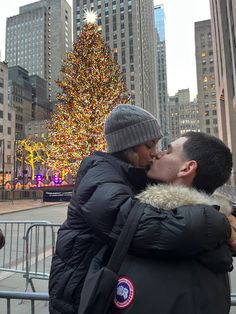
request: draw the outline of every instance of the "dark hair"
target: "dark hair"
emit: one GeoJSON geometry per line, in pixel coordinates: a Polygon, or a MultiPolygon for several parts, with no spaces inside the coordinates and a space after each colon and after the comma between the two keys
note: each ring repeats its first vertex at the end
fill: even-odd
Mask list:
{"type": "Polygon", "coordinates": [[[233,164],[232,159],[232,154],[229,148],[219,139],[211,135],[201,132],[187,132],[181,136],[189,139],[183,144],[183,151],[187,159],[191,160],[195,160],[197,163],[197,168],[196,175],[193,181],[193,187],[197,189],[205,192],[210,194],[214,192],[216,188],[226,183],[230,177],[232,169],[233,164]]]}
{"type": "Polygon", "coordinates": [[[131,163],[128,156],[131,151],[133,151],[133,148],[129,148],[118,152],[112,153],[110,154],[121,160],[127,163],[131,163]]]}

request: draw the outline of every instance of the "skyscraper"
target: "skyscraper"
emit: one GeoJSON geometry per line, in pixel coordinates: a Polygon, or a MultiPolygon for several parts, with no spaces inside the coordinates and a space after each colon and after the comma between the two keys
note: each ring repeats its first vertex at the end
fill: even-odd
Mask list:
{"type": "Polygon", "coordinates": [[[205,20],[203,21],[195,22],[195,45],[196,67],[197,77],[198,95],[198,99],[200,115],[200,127],[201,131],[211,134],[218,137],[218,129],[217,112],[216,101],[215,78],[214,66],[213,47],[211,27],[211,20],[205,20]]]}
{"type": "Polygon", "coordinates": [[[221,1],[219,0],[210,0],[211,14],[211,18],[214,57],[216,84],[216,96],[218,116],[219,137],[229,146],[233,154],[233,159],[234,169],[232,175],[231,183],[235,185],[236,183],[236,31],[235,27],[236,23],[236,4],[234,0],[221,1]]]}
{"type": "Polygon", "coordinates": [[[110,47],[114,55],[121,67],[125,75],[127,87],[131,95],[131,103],[146,109],[156,115],[157,111],[156,106],[156,94],[154,46],[154,25],[153,0],[74,0],[73,5],[73,19],[74,41],[76,41],[84,22],[84,11],[89,9],[96,11],[98,15],[98,19],[97,23],[101,26],[103,36],[110,47]]]}
{"type": "Polygon", "coordinates": [[[48,81],[48,96],[50,103],[55,97],[54,93],[57,89],[55,82],[60,76],[62,61],[65,57],[67,52],[71,49],[72,44],[71,33],[71,8],[65,0],[43,0],[20,7],[18,15],[7,18],[6,33],[6,60],[9,66],[14,66],[18,65],[27,70],[30,75],[37,75],[48,81]]]}
{"type": "Polygon", "coordinates": [[[198,104],[196,100],[192,102],[190,100],[190,94],[189,89],[181,89],[174,96],[170,96],[169,99],[168,109],[169,113],[169,133],[168,137],[170,142],[181,136],[185,133],[191,131],[198,132],[200,131],[199,126],[199,113],[198,104]]]}
{"type": "Polygon", "coordinates": [[[0,185],[2,186],[4,183],[4,178],[6,181],[6,173],[13,173],[14,169],[14,156],[14,151],[15,129],[15,109],[8,102],[8,65],[4,62],[0,62],[0,185]]]}
{"type": "Polygon", "coordinates": [[[154,7],[154,14],[156,34],[157,38],[156,45],[156,63],[157,67],[156,71],[157,83],[157,93],[158,97],[157,101],[158,107],[158,112],[160,123],[164,136],[162,142],[165,147],[169,141],[168,134],[169,133],[168,126],[168,110],[167,106],[168,102],[167,79],[166,55],[166,51],[165,28],[165,24],[164,5],[158,5],[154,7]]]}

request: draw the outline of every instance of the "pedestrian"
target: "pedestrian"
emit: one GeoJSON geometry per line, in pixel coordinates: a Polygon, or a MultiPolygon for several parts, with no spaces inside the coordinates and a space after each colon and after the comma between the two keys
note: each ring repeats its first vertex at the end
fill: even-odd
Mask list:
{"type": "MultiPolygon", "coordinates": [[[[177,251],[175,256],[157,257],[139,257],[128,254],[120,270],[120,276],[114,303],[111,310],[111,314],[144,314],[148,313],[175,314],[191,313],[206,314],[228,314],[230,310],[230,288],[228,274],[233,268],[232,254],[226,240],[220,244],[215,243],[215,248],[192,257],[182,257],[182,253],[177,251]]],[[[211,206],[215,205],[228,217],[231,213],[231,207],[229,203],[218,195],[214,197],[210,195],[214,192],[217,187],[226,183],[231,175],[232,167],[232,155],[228,147],[219,139],[210,135],[199,132],[189,132],[170,144],[166,150],[159,152],[148,173],[149,177],[160,182],[169,183],[150,186],[136,197],[142,202],[168,211],[174,208],[173,215],[180,218],[179,207],[186,208],[194,206],[196,212],[203,206],[198,204],[207,204],[211,206]]],[[[204,234],[198,234],[195,239],[199,240],[202,236],[208,241],[204,234]]],[[[193,215],[192,219],[198,224],[198,218],[193,215]]],[[[185,242],[180,250],[186,250],[185,242]]],[[[209,219],[209,223],[214,222],[209,219]]]]}
{"type": "MultiPolygon", "coordinates": [[[[60,228],[58,234],[55,253],[52,260],[49,282],[49,309],[51,314],[58,314],[62,313],[73,314],[77,313],[80,300],[80,294],[88,268],[92,259],[106,243],[112,247],[117,239],[129,213],[137,202],[135,195],[144,189],[148,182],[146,172],[150,167],[156,154],[156,146],[162,135],[157,119],[151,114],[145,110],[133,105],[122,104],[115,107],[105,121],[104,131],[107,144],[107,152],[97,152],[83,160],[79,169],[71,200],[68,206],[67,219],[60,228]]],[[[154,210],[151,205],[143,204],[143,214],[140,220],[131,248],[134,254],[151,256],[181,253],[185,256],[193,256],[204,250],[210,250],[222,242],[230,239],[231,233],[231,228],[225,216],[208,206],[193,206],[186,209],[180,206],[177,217],[170,211],[154,210]],[[185,250],[180,249],[184,244],[185,250]]]]}

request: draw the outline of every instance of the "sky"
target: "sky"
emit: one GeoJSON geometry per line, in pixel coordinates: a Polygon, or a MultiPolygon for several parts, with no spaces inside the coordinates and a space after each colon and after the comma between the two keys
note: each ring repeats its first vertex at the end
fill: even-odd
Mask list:
{"type": "MultiPolygon", "coordinates": [[[[195,98],[197,94],[196,65],[195,60],[194,29],[194,22],[210,19],[210,11],[209,0],[154,0],[155,5],[164,4],[165,16],[166,42],[167,58],[167,70],[168,92],[170,96],[175,95],[179,89],[189,88],[191,100],[195,98]]],[[[6,18],[18,14],[20,6],[34,2],[34,0],[8,0],[1,5],[0,16],[0,49],[1,53],[0,60],[3,61],[5,57],[5,38],[6,18]]],[[[72,0],[67,0],[72,7],[72,0]]]]}

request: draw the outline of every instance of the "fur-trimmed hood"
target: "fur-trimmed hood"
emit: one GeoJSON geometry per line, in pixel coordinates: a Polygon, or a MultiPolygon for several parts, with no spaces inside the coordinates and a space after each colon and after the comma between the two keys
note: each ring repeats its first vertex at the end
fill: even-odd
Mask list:
{"type": "Polygon", "coordinates": [[[211,205],[215,205],[220,207],[220,212],[224,213],[225,215],[229,215],[232,211],[232,207],[230,201],[221,195],[217,193],[210,195],[203,192],[200,192],[195,189],[184,186],[176,185],[159,184],[157,185],[152,185],[148,186],[145,190],[136,196],[142,203],[145,203],[161,209],[169,210],[185,205],[204,204],[211,205]]]}

